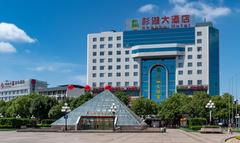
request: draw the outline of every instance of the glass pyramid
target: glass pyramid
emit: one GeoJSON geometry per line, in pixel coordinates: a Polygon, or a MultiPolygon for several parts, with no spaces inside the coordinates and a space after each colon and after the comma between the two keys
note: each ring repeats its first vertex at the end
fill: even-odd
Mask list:
{"type": "MultiPolygon", "coordinates": [[[[116,107],[116,111],[115,116],[116,117],[115,124],[117,126],[140,126],[145,125],[145,124],[141,118],[140,118],[135,114],[123,103],[114,95],[108,90],[105,90],[80,106],[74,110],[69,113],[68,112],[68,117],[67,124],[70,125],[77,125],[81,116],[112,116],[111,107],[114,103],[116,107]]],[[[52,122],[52,126],[64,125],[65,121],[64,117],[62,117],[53,123],[52,122]]]]}

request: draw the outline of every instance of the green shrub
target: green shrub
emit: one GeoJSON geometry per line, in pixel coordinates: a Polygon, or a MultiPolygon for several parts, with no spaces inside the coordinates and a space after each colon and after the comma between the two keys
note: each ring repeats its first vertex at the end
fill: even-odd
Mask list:
{"type": "Polygon", "coordinates": [[[36,126],[36,121],[30,119],[24,118],[18,118],[20,119],[14,118],[0,118],[0,128],[20,128],[21,126],[34,127],[36,126]]]}
{"type": "Polygon", "coordinates": [[[35,126],[40,127],[51,127],[51,124],[38,124],[35,126]]]}
{"type": "Polygon", "coordinates": [[[41,122],[41,124],[51,124],[56,120],[52,119],[43,119],[41,122]]]}
{"type": "Polygon", "coordinates": [[[203,128],[219,128],[219,126],[215,125],[207,125],[203,126],[203,128]]]}
{"type": "Polygon", "coordinates": [[[189,126],[201,126],[206,125],[207,121],[205,118],[192,118],[190,119],[189,120],[189,126]]]}
{"type": "Polygon", "coordinates": [[[240,140],[240,136],[238,136],[234,137],[238,140],[240,140]]]}
{"type": "Polygon", "coordinates": [[[196,130],[194,131],[199,130],[203,127],[201,126],[190,126],[188,127],[192,130],[196,130]]]}

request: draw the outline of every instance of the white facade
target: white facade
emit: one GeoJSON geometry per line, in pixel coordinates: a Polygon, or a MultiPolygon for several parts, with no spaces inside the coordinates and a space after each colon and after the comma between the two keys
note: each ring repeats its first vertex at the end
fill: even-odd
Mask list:
{"type": "Polygon", "coordinates": [[[137,62],[132,59],[130,49],[123,48],[123,32],[117,32],[111,31],[109,32],[105,32],[89,34],[87,40],[88,40],[87,51],[87,84],[93,87],[102,87],[106,85],[119,86],[139,86],[139,66],[137,62]]]}

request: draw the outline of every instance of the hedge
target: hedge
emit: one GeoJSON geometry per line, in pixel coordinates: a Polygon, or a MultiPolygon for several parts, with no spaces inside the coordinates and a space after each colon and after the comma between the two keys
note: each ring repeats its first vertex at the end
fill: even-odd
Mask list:
{"type": "Polygon", "coordinates": [[[190,119],[189,120],[189,126],[201,126],[206,125],[207,121],[205,118],[192,118],[190,119]]]}
{"type": "Polygon", "coordinates": [[[36,121],[31,119],[23,118],[18,118],[20,119],[14,118],[0,118],[0,128],[20,128],[21,126],[34,127],[36,126],[36,121]]]}
{"type": "Polygon", "coordinates": [[[51,124],[56,120],[52,119],[43,119],[41,122],[41,124],[51,124]]]}
{"type": "Polygon", "coordinates": [[[190,126],[188,127],[192,130],[196,130],[194,131],[199,130],[203,127],[201,126],[190,126]]]}
{"type": "Polygon", "coordinates": [[[206,125],[201,127],[205,128],[219,128],[219,126],[215,125],[206,125]]]}

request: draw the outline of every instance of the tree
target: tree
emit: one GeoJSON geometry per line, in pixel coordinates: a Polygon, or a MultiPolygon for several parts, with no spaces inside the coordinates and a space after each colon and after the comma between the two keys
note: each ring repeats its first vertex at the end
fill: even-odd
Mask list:
{"type": "Polygon", "coordinates": [[[153,115],[157,114],[157,108],[158,110],[157,104],[153,101],[149,99],[145,99],[142,97],[141,97],[137,99],[132,102],[132,104],[131,108],[136,114],[141,116],[146,117],[146,115],[153,115]]]}
{"type": "Polygon", "coordinates": [[[125,92],[118,91],[114,93],[115,96],[126,105],[130,104],[129,103],[129,97],[128,96],[123,93],[125,92]]]}
{"type": "Polygon", "coordinates": [[[189,102],[191,102],[191,98],[188,96],[184,94],[179,94],[177,93],[171,96],[161,103],[160,103],[159,107],[158,116],[167,124],[179,124],[180,120],[185,114],[189,114],[189,109],[188,111],[189,106],[189,102]]]}
{"type": "Polygon", "coordinates": [[[50,109],[48,113],[48,117],[52,119],[57,119],[63,116],[65,114],[61,112],[61,109],[64,104],[62,103],[64,102],[60,103],[54,106],[50,109]]]}
{"type": "Polygon", "coordinates": [[[72,110],[78,107],[87,101],[93,98],[93,95],[89,93],[87,93],[85,94],[80,96],[76,98],[73,98],[70,102],[70,106],[72,110]]]}

